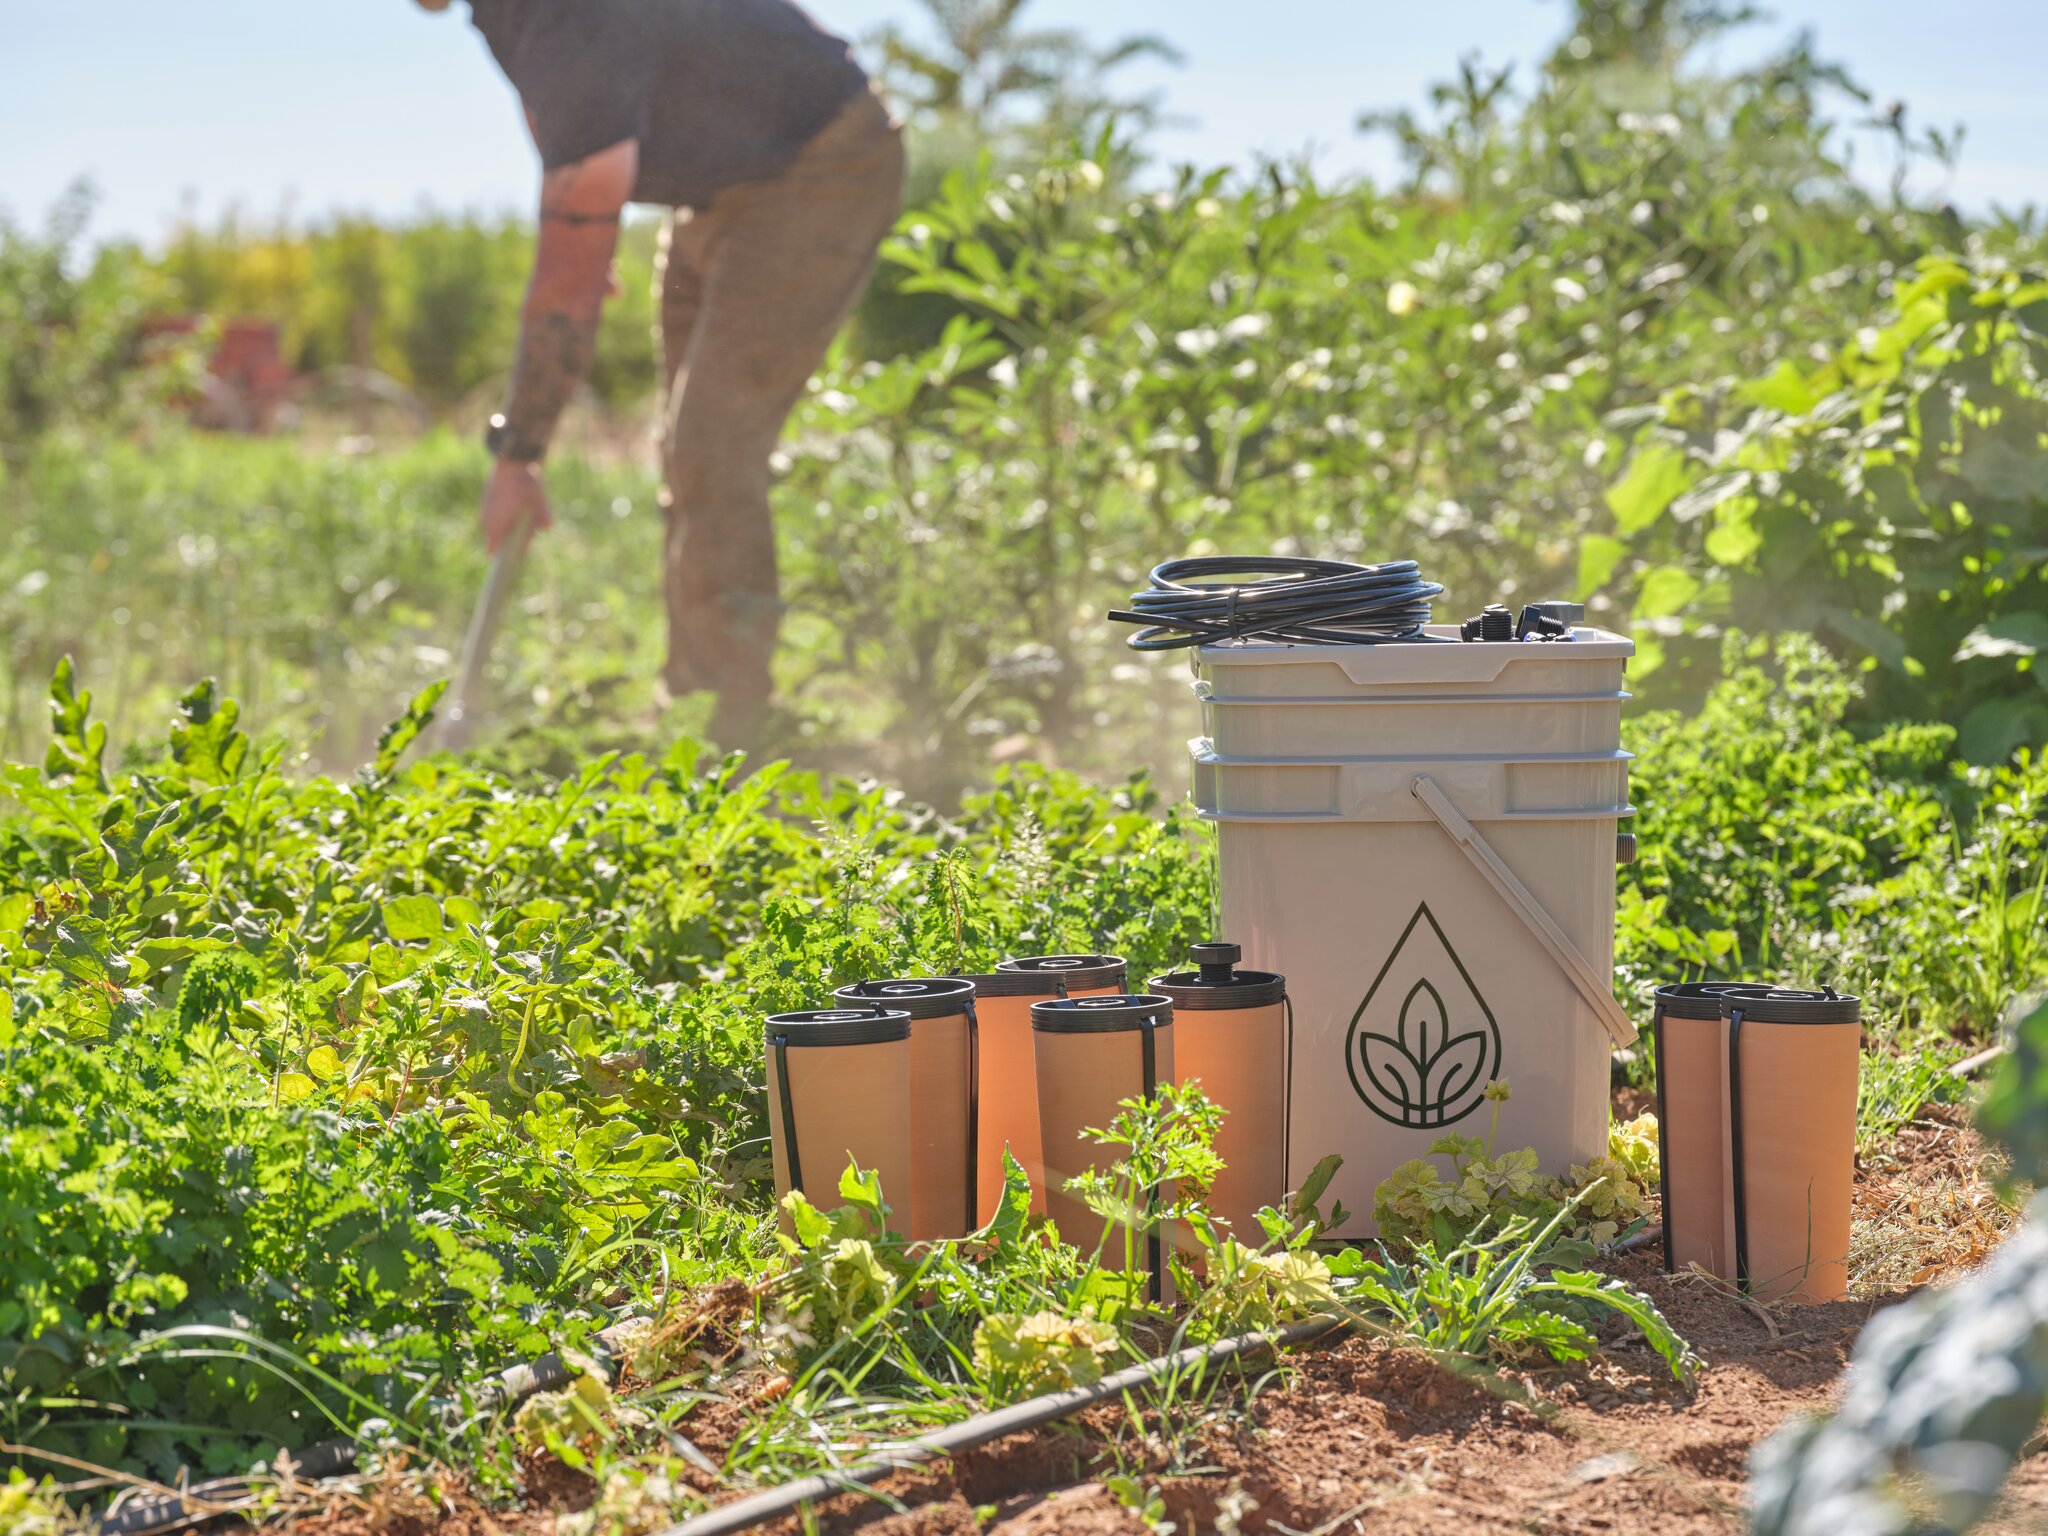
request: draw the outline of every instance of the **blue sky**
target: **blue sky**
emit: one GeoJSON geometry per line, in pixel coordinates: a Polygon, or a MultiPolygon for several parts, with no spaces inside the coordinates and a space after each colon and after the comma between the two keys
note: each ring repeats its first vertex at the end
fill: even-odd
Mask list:
{"type": "MultiPolygon", "coordinates": [[[[94,233],[158,240],[183,208],[209,218],[232,205],[259,219],[313,217],[339,208],[400,215],[427,205],[491,210],[524,205],[536,174],[510,95],[458,7],[436,17],[394,0],[9,0],[0,30],[0,210],[36,222],[74,177],[89,175],[102,193],[94,233]]],[[[1209,163],[1311,148],[1325,170],[1387,170],[1387,153],[1351,130],[1361,108],[1416,103],[1473,48],[1492,60],[1535,59],[1557,39],[1566,11],[1556,0],[1462,0],[1422,5],[1373,0],[1036,0],[1030,14],[1039,25],[1073,24],[1104,40],[1138,29],[1164,32],[1189,55],[1185,68],[1133,70],[1130,83],[1163,88],[1170,111],[1189,120],[1157,138],[1163,156],[1209,163]]],[[[1882,98],[1904,97],[1920,119],[1969,125],[1961,169],[1945,192],[1966,207],[2048,201],[2048,105],[2038,72],[2048,53],[2048,4],[2040,0],[1946,0],[1938,12],[1924,0],[1782,0],[1773,23],[1721,46],[1732,61],[1803,26],[1882,98]]],[[[816,0],[811,8],[828,26],[856,38],[886,20],[915,18],[913,0],[816,0]]],[[[1889,173],[1885,151],[1868,142],[1858,160],[1874,181],[1889,173]]]]}

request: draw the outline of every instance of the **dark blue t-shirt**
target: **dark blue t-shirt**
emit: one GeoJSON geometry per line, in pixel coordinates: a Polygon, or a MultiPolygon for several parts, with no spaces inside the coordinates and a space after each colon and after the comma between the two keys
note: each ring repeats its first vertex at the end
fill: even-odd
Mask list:
{"type": "Polygon", "coordinates": [[[702,208],[726,188],[776,175],[867,83],[846,42],[825,31],[789,0],[471,0],[473,19],[532,119],[544,169],[558,169],[629,138],[641,144],[634,201],[702,208]]]}

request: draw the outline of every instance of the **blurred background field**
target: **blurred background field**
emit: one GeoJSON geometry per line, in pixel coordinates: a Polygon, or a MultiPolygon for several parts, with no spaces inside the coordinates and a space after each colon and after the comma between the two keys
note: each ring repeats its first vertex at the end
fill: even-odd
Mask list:
{"type": "MultiPolygon", "coordinates": [[[[1028,7],[977,0],[869,38],[865,49],[914,127],[913,201],[851,332],[798,415],[776,499],[790,608],[768,749],[883,776],[942,802],[1019,756],[1113,774],[1146,764],[1176,783],[1191,717],[1175,664],[1129,657],[1101,615],[1161,557],[1216,549],[1422,560],[1452,618],[1493,600],[1575,595],[1640,645],[1635,687],[1650,702],[1695,708],[1720,670],[1727,634],[1812,633],[1858,678],[1857,730],[1905,719],[1954,727],[1959,757],[1986,765],[2048,738],[2042,365],[2048,310],[2035,211],[1953,207],[1938,193],[1961,139],[1849,78],[1818,41],[1711,6],[1591,0],[1554,8],[1554,50],[1512,66],[1467,58],[1413,111],[1365,112],[1359,128],[1390,146],[1395,176],[1319,176],[1300,163],[1175,167],[1152,152],[1165,107],[1125,84],[1131,64],[1172,57],[1167,39],[1098,40],[1035,27],[1028,7]],[[1886,157],[1847,164],[1852,138],[1886,157]]],[[[51,667],[73,654],[121,743],[152,731],[194,676],[210,675],[327,767],[360,762],[379,721],[448,667],[484,564],[472,529],[483,419],[499,401],[531,240],[513,216],[222,218],[148,246],[90,238],[88,189],[39,217],[15,213],[0,235],[0,549],[0,754],[33,750],[51,667]]],[[[703,701],[659,704],[658,516],[649,448],[651,222],[628,230],[598,366],[550,471],[561,523],[533,564],[503,647],[499,751],[538,764],[701,725],[703,701]]]]}

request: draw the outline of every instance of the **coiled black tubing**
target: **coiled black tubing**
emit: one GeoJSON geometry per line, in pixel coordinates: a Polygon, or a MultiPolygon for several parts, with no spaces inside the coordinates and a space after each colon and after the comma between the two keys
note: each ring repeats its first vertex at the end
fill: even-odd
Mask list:
{"type": "Polygon", "coordinates": [[[1261,639],[1300,644],[1357,644],[1420,639],[1441,585],[1422,579],[1417,562],[1407,560],[1371,565],[1270,556],[1205,556],[1170,560],[1152,569],[1149,587],[1133,594],[1130,609],[1110,611],[1110,620],[1141,626],[1127,641],[1137,651],[1162,651],[1233,639],[1261,639]]]}

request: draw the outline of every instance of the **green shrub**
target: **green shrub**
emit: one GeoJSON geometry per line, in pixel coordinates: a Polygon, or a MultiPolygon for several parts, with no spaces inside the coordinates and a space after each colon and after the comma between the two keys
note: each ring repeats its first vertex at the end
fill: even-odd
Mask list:
{"type": "Polygon", "coordinates": [[[1864,666],[1867,710],[1875,719],[1943,720],[1959,726],[1961,752],[1975,763],[2001,763],[2019,746],[2048,743],[2048,675],[2038,659],[2048,648],[2048,468],[2048,269],[1984,257],[1967,263],[1938,256],[1904,274],[1889,305],[1826,362],[1809,370],[1786,358],[1752,381],[1678,390],[1667,396],[1611,499],[1639,549],[1671,562],[1638,575],[1638,613],[1653,583],[1688,589],[1684,615],[1693,623],[1814,632],[1864,666]]]}
{"type": "Polygon", "coordinates": [[[2048,974],[2042,883],[2048,872],[2048,763],[2023,754],[2006,768],[1951,770],[1946,761],[1954,735],[1948,727],[1897,724],[1867,738],[1849,728],[1861,683],[1812,642],[1795,635],[1770,646],[1725,644],[1727,675],[1692,717],[1657,711],[1626,722],[1640,858],[1623,871],[1618,914],[1619,990],[1646,1005],[1650,986],[1693,976],[1770,977],[1864,994],[1868,1025],[1881,1033],[1929,1025],[1955,1034],[1987,1034],[2014,995],[2048,974]]]}

